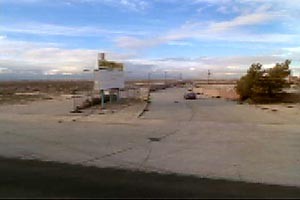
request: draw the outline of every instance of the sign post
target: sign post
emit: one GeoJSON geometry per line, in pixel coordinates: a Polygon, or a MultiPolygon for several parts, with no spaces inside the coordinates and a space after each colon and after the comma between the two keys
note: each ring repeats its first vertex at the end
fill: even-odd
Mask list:
{"type": "MultiPolygon", "coordinates": [[[[108,61],[105,59],[105,55],[106,54],[102,53],[98,55],[98,70],[94,72],[94,89],[98,91],[100,91],[101,99],[101,108],[104,108],[105,91],[109,91],[109,95],[110,103],[114,102],[113,101],[113,92],[117,92],[115,91],[116,89],[119,96],[119,91],[120,89],[125,87],[125,83],[124,68],[122,63],[112,62],[113,61],[108,61]]],[[[119,97],[117,97],[118,101],[119,97]]]]}
{"type": "Polygon", "coordinates": [[[104,109],[104,102],[105,104],[104,100],[105,100],[104,90],[100,90],[101,100],[101,109],[104,109]]]}

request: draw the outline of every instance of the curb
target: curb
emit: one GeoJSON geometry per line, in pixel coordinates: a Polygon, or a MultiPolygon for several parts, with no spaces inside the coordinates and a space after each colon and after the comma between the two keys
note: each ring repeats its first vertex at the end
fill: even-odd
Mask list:
{"type": "Polygon", "coordinates": [[[148,108],[150,103],[149,99],[150,101],[150,93],[143,109],[142,110],[138,115],[137,118],[139,118],[143,116],[146,111],[148,111],[148,108]]]}

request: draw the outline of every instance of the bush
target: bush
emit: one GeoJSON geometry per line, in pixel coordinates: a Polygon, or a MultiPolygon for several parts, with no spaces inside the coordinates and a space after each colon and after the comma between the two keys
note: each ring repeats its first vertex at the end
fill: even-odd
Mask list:
{"type": "Polygon", "coordinates": [[[267,69],[262,69],[262,64],[258,63],[252,64],[248,71],[246,75],[244,76],[238,81],[236,89],[238,94],[240,95],[240,100],[245,101],[243,100],[249,99],[253,100],[258,99],[265,97],[269,98],[273,98],[275,94],[280,93],[284,87],[290,86],[286,79],[290,74],[289,66],[292,62],[289,60],[284,61],[286,62],[279,64],[278,62],[273,68],[267,69]]]}

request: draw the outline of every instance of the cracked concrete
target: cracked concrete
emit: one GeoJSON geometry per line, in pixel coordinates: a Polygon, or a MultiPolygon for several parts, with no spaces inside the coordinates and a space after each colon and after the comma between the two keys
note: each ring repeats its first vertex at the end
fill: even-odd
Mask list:
{"type": "Polygon", "coordinates": [[[29,105],[0,106],[0,156],[57,161],[102,167],[117,167],[138,170],[155,171],[163,173],[181,173],[213,178],[219,178],[284,185],[300,186],[300,105],[284,105],[263,105],[266,109],[253,105],[239,105],[233,102],[220,99],[203,98],[193,101],[183,100],[184,89],[174,88],[153,93],[151,97],[152,103],[148,106],[149,111],[139,118],[136,118],[145,105],[138,104],[125,108],[119,112],[101,115],[91,111],[91,115],[70,114],[69,111],[73,108],[71,100],[62,99],[33,103],[29,105]],[[276,108],[277,112],[271,112],[276,108]]]}

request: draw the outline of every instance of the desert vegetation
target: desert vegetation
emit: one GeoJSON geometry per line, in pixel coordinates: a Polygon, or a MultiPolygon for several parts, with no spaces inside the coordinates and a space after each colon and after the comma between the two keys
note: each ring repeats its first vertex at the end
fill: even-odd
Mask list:
{"type": "Polygon", "coordinates": [[[77,80],[71,81],[35,81],[10,81],[0,82],[0,104],[7,103],[11,104],[12,103],[19,103],[31,101],[44,99],[48,99],[52,96],[64,94],[74,94],[78,92],[86,91],[90,91],[93,87],[93,82],[89,81],[81,81],[77,80]]]}
{"type": "Polygon", "coordinates": [[[236,89],[241,101],[249,100],[255,102],[276,102],[280,101],[289,95],[282,90],[285,88],[289,88],[290,84],[288,81],[288,77],[291,73],[290,67],[291,61],[287,60],[282,63],[278,63],[273,67],[268,69],[264,69],[262,64],[258,63],[253,63],[248,70],[246,75],[244,76],[238,81],[236,89]]]}

